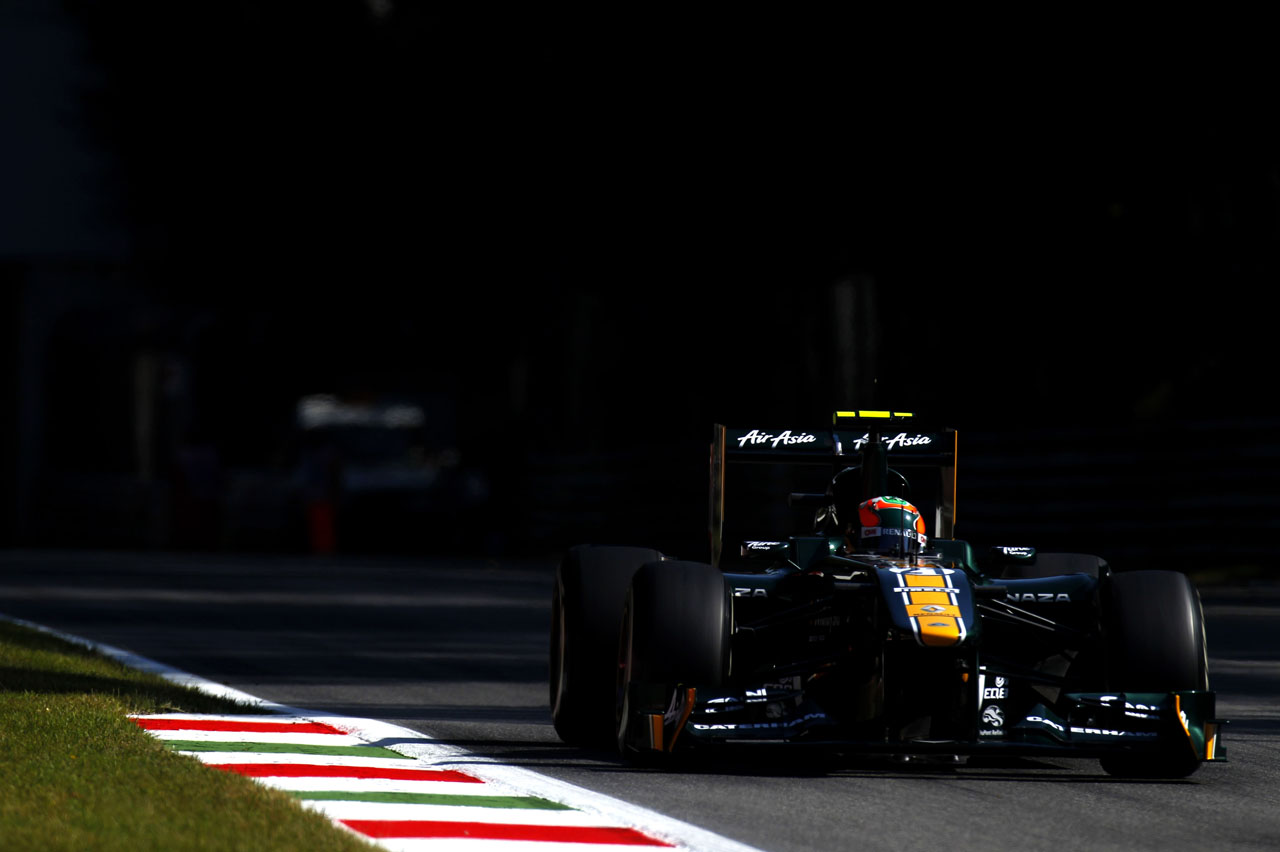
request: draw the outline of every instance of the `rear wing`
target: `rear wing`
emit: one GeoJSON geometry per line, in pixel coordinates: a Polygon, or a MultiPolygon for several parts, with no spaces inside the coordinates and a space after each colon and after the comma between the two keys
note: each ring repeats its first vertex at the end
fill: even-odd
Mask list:
{"type": "Polygon", "coordinates": [[[848,466],[862,467],[864,499],[894,492],[887,487],[890,470],[904,477],[934,505],[933,536],[944,539],[954,538],[956,494],[956,465],[958,434],[954,428],[928,428],[909,412],[855,410],[834,412],[831,427],[810,430],[738,428],[715,424],[710,451],[710,495],[709,528],[712,564],[719,567],[723,546],[726,468],[738,464],[827,465],[832,476],[848,466]]]}

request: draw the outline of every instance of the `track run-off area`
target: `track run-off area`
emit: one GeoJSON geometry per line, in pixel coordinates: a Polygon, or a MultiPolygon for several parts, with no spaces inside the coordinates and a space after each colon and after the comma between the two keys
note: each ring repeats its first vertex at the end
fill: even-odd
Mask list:
{"type": "MultiPolygon", "coordinates": [[[[784,751],[745,751],[675,773],[631,768],[609,754],[568,747],[555,738],[547,706],[547,647],[554,560],[268,557],[106,552],[7,551],[0,553],[0,614],[70,634],[231,694],[253,696],[281,711],[280,723],[327,725],[339,733],[307,733],[303,737],[354,737],[347,747],[388,748],[422,769],[457,771],[479,780],[448,784],[490,786],[483,795],[526,799],[504,813],[509,825],[568,823],[590,830],[574,838],[530,836],[514,841],[524,848],[611,848],[624,837],[643,849],[642,837],[691,849],[828,850],[981,849],[1129,850],[1197,847],[1219,850],[1280,849],[1280,583],[1203,587],[1212,686],[1218,693],[1218,716],[1232,721],[1221,736],[1228,762],[1207,766],[1183,782],[1113,780],[1092,760],[977,760],[955,768],[917,768],[886,761],[838,762],[784,751]]],[[[218,752],[209,742],[270,743],[290,734],[236,730],[224,730],[184,728],[157,719],[150,731],[205,762],[223,766],[321,762],[282,757],[287,750],[218,752]]],[[[342,799],[310,799],[337,819],[404,814],[412,803],[429,808],[459,807],[432,801],[371,801],[360,807],[334,804],[342,799]]],[[[303,792],[336,793],[346,788],[323,778],[275,782],[303,792]]],[[[481,848],[505,840],[469,839],[390,848],[481,848]]],[[[357,755],[326,755],[326,765],[351,764],[357,755]]],[[[367,780],[356,784],[370,794],[385,786],[367,780]]],[[[438,794],[465,796],[454,786],[438,794]]],[[[361,757],[364,762],[402,759],[361,757]]]]}

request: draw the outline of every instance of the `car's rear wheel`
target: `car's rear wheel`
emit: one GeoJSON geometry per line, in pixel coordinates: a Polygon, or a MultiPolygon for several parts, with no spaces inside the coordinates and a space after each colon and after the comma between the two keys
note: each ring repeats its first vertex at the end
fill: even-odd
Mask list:
{"type": "Polygon", "coordinates": [[[661,559],[659,551],[643,548],[581,545],[568,551],[558,568],[552,601],[549,694],[553,723],[558,736],[566,743],[587,747],[610,748],[614,739],[615,670],[617,646],[624,600],[630,580],[641,565],[661,559]]]}
{"type": "MultiPolygon", "coordinates": [[[[1207,655],[1202,608],[1199,595],[1189,578],[1179,572],[1154,570],[1113,574],[1104,598],[1105,630],[1107,641],[1108,689],[1129,692],[1163,692],[1209,689],[1207,655]]],[[[1124,754],[1102,758],[1102,766],[1109,774],[1127,777],[1179,778],[1192,774],[1201,763],[1189,742],[1179,743],[1162,754],[1124,754]]]]}
{"type": "Polygon", "coordinates": [[[732,602],[722,572],[705,563],[672,561],[646,564],[636,573],[626,597],[618,653],[615,721],[618,747],[624,757],[633,760],[654,759],[670,752],[680,732],[669,720],[661,742],[655,742],[651,717],[679,706],[683,696],[677,696],[678,688],[722,686],[729,673],[732,602]]]}

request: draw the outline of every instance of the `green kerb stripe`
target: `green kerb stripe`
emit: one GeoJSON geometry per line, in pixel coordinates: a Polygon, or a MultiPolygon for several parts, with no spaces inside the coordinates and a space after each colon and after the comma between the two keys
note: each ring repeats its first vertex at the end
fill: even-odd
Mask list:
{"type": "Polygon", "coordinates": [[[395,792],[300,791],[285,791],[298,798],[308,800],[352,801],[382,803],[430,804],[474,807],[543,809],[548,810],[574,810],[566,805],[531,796],[485,796],[395,792]]]}
{"type": "Polygon", "coordinates": [[[170,740],[163,740],[164,744],[173,750],[191,752],[257,752],[262,753],[368,757],[409,760],[415,759],[388,749],[374,746],[340,746],[306,745],[283,743],[227,742],[170,740]]]}

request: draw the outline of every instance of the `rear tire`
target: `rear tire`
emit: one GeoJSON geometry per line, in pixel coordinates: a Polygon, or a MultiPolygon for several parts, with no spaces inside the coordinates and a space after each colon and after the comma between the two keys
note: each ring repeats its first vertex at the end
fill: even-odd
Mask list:
{"type": "MultiPolygon", "coordinates": [[[[1172,571],[1137,571],[1112,575],[1104,601],[1106,624],[1109,690],[1131,692],[1163,692],[1209,689],[1207,654],[1202,607],[1197,590],[1186,575],[1172,571]]],[[[1200,761],[1188,744],[1161,755],[1118,755],[1102,758],[1102,766],[1109,774],[1125,777],[1184,778],[1199,768],[1200,761]]]]}
{"type": "Polygon", "coordinates": [[[563,742],[583,747],[611,748],[613,743],[616,669],[616,653],[624,600],[632,577],[641,565],[663,558],[659,551],[643,548],[582,545],[569,550],[558,568],[553,596],[550,637],[549,698],[554,728],[563,742]]]}
{"type": "Polygon", "coordinates": [[[647,733],[639,723],[646,715],[666,712],[678,687],[719,687],[728,677],[730,661],[732,606],[728,585],[720,571],[705,563],[672,561],[645,564],[636,574],[627,593],[618,652],[616,700],[616,737],[619,751],[630,760],[651,762],[667,755],[647,748],[647,733]]]}

